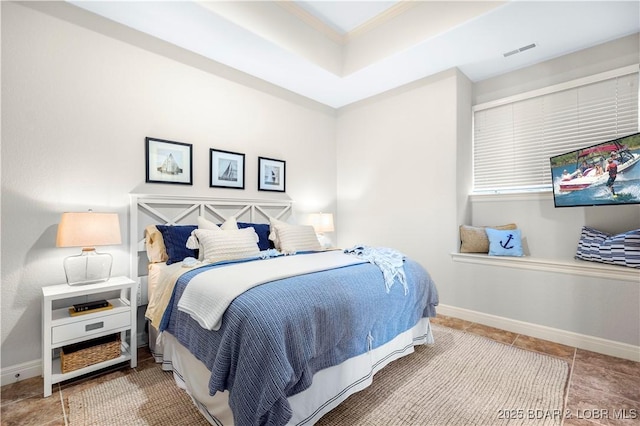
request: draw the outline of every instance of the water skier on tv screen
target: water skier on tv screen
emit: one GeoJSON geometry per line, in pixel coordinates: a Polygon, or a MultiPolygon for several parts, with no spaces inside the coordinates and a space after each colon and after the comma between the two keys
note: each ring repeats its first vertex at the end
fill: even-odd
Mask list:
{"type": "Polygon", "coordinates": [[[612,152],[612,156],[607,159],[608,163],[606,169],[609,174],[609,178],[606,184],[610,189],[614,198],[616,195],[613,185],[615,180],[616,180],[618,163],[614,158],[614,156],[617,156],[615,152],[612,152]]]}

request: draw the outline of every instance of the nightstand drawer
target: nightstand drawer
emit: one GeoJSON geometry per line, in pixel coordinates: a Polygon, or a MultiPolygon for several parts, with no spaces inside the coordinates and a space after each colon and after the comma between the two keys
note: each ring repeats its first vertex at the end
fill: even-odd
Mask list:
{"type": "Polygon", "coordinates": [[[86,320],[58,326],[52,327],[52,344],[56,344],[61,342],[93,335],[111,330],[129,326],[131,322],[131,316],[130,311],[115,314],[98,316],[86,320]]]}

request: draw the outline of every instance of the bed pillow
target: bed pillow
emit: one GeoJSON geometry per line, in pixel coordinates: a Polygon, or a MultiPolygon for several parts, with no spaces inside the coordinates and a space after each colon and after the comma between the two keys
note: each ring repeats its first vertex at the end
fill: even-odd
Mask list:
{"type": "Polygon", "coordinates": [[[199,216],[197,221],[199,229],[218,230],[235,230],[239,229],[236,221],[236,217],[232,216],[227,219],[220,225],[218,225],[202,216],[199,216]]]}
{"type": "Polygon", "coordinates": [[[289,224],[283,221],[273,218],[269,218],[270,224],[270,232],[268,237],[270,241],[272,241],[276,249],[280,249],[280,246],[278,238],[277,233],[276,227],[278,226],[283,227],[289,225],[289,224]]]}
{"type": "MultiPolygon", "coordinates": [[[[208,230],[217,231],[238,230],[236,219],[233,215],[220,225],[217,224],[209,220],[202,216],[199,216],[197,221],[199,229],[204,229],[208,230]]],[[[187,241],[187,247],[193,249],[198,249],[198,260],[204,260],[204,251],[198,241],[196,237],[192,234],[187,241]]]]}
{"type": "Polygon", "coordinates": [[[145,228],[144,234],[146,251],[148,259],[150,263],[163,263],[167,261],[168,257],[162,235],[156,225],[150,225],[145,228]]]}
{"type": "Polygon", "coordinates": [[[489,250],[488,254],[491,256],[523,256],[523,252],[521,238],[521,234],[519,229],[507,230],[502,230],[491,228],[485,228],[485,230],[489,240],[489,250]]]}
{"type": "Polygon", "coordinates": [[[203,259],[212,263],[228,260],[234,260],[254,257],[260,254],[257,242],[259,238],[252,227],[235,230],[230,230],[222,232],[205,229],[197,229],[192,232],[198,240],[204,252],[203,259]]]}
{"type": "Polygon", "coordinates": [[[313,227],[309,225],[293,225],[280,221],[271,221],[272,234],[276,234],[274,242],[276,248],[282,252],[288,254],[304,251],[321,251],[322,248],[318,240],[317,236],[313,227]]]}
{"type": "Polygon", "coordinates": [[[173,226],[165,225],[156,225],[157,229],[161,232],[166,250],[168,258],[166,262],[168,265],[182,261],[187,257],[191,257],[198,258],[198,249],[191,249],[186,246],[187,241],[193,230],[198,228],[194,225],[177,225],[173,226]]]}
{"type": "Polygon", "coordinates": [[[270,228],[270,224],[262,224],[241,222],[237,222],[237,227],[240,229],[251,227],[254,229],[259,238],[258,243],[260,250],[264,250],[273,249],[275,246],[273,242],[269,240],[270,228]]]}
{"type": "MultiPolygon", "coordinates": [[[[489,240],[485,229],[488,227],[480,226],[481,227],[476,226],[460,225],[460,238],[461,242],[460,253],[489,253],[489,240]]],[[[495,226],[491,226],[492,229],[507,230],[517,229],[516,224],[512,223],[510,224],[495,226]]]]}
{"type": "Polygon", "coordinates": [[[582,230],[575,257],[577,259],[592,261],[611,264],[636,268],[640,268],[640,229],[630,231],[623,233],[613,235],[585,226],[582,230]]]}

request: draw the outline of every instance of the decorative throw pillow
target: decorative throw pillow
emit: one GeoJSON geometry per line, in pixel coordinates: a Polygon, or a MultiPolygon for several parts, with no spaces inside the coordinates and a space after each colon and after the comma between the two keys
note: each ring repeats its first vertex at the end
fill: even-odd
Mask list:
{"type": "Polygon", "coordinates": [[[613,235],[585,226],[582,229],[575,258],[579,259],[636,268],[640,268],[640,229],[630,231],[613,235]]]}
{"type": "Polygon", "coordinates": [[[225,220],[225,222],[220,225],[218,225],[202,216],[198,216],[198,229],[219,230],[235,230],[239,229],[236,220],[235,216],[232,216],[225,220]]]}
{"type": "Polygon", "coordinates": [[[228,260],[233,260],[249,258],[259,255],[260,251],[257,244],[258,237],[253,228],[244,228],[246,229],[230,230],[222,232],[205,229],[197,229],[192,232],[198,240],[204,251],[204,259],[212,263],[228,260]]]}
{"type": "Polygon", "coordinates": [[[606,241],[610,234],[585,226],[582,229],[575,258],[590,261],[602,261],[599,249],[602,244],[606,241]]]}
{"type": "MultiPolygon", "coordinates": [[[[460,253],[489,253],[489,240],[484,227],[461,225],[460,228],[460,236],[461,242],[460,253]]],[[[507,230],[518,229],[515,223],[497,226],[491,226],[492,229],[507,230]]]]}
{"type": "Polygon", "coordinates": [[[520,230],[516,229],[510,230],[500,230],[492,228],[485,228],[489,241],[489,256],[523,256],[520,230]]]}
{"type": "Polygon", "coordinates": [[[144,234],[146,251],[148,259],[150,263],[163,263],[168,260],[168,256],[161,232],[158,229],[156,225],[150,225],[145,228],[144,234]]]}
{"type": "Polygon", "coordinates": [[[276,248],[281,252],[289,254],[304,251],[321,251],[322,248],[318,240],[317,236],[313,227],[309,225],[292,225],[275,219],[271,219],[271,228],[270,238],[274,243],[276,248]]]}
{"type": "Polygon", "coordinates": [[[243,222],[237,222],[238,229],[241,229],[250,227],[254,228],[255,231],[259,238],[258,245],[261,250],[265,250],[272,249],[275,247],[272,241],[269,240],[270,229],[270,225],[268,224],[247,223],[243,222]]]}
{"type": "Polygon", "coordinates": [[[192,231],[196,229],[196,225],[177,225],[173,226],[165,225],[156,225],[157,229],[161,232],[168,256],[167,263],[168,265],[182,261],[187,257],[198,258],[198,250],[191,249],[186,246],[187,241],[192,231]]]}
{"type": "Polygon", "coordinates": [[[636,268],[640,268],[640,229],[638,229],[614,235],[613,235],[606,240],[600,248],[600,253],[605,263],[636,268]]]}
{"type": "Polygon", "coordinates": [[[276,229],[277,226],[283,227],[289,225],[289,224],[283,221],[273,218],[269,218],[270,224],[270,230],[269,237],[268,235],[269,240],[273,242],[276,249],[280,249],[280,246],[276,229]]]}
{"type": "MultiPolygon", "coordinates": [[[[238,228],[235,217],[233,216],[225,220],[225,222],[220,225],[218,225],[202,216],[199,216],[197,222],[198,220],[198,229],[203,229],[215,231],[217,232],[229,230],[237,230],[238,228]]],[[[186,243],[187,248],[194,249],[198,249],[198,260],[204,260],[204,251],[202,247],[193,233],[188,239],[186,243]]]]}

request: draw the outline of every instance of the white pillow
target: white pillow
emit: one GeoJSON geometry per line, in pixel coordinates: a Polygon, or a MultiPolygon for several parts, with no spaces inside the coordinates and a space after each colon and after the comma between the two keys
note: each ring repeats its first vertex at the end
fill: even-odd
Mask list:
{"type": "Polygon", "coordinates": [[[275,247],[282,252],[288,254],[303,251],[320,251],[322,248],[318,240],[317,236],[313,227],[309,225],[293,225],[274,219],[270,219],[272,232],[269,237],[274,243],[275,247]]]}
{"type": "Polygon", "coordinates": [[[206,229],[195,229],[192,234],[197,238],[203,252],[203,259],[210,262],[218,262],[226,260],[233,260],[247,258],[256,256],[261,253],[257,244],[258,237],[253,228],[243,228],[245,229],[230,230],[222,232],[206,229]]]}
{"type": "Polygon", "coordinates": [[[237,222],[235,216],[232,216],[219,226],[218,225],[202,216],[198,216],[198,229],[219,230],[238,230],[237,222]]]}
{"type": "Polygon", "coordinates": [[[269,218],[270,224],[270,233],[268,238],[274,243],[274,247],[279,250],[280,246],[276,229],[277,225],[282,227],[290,224],[287,223],[271,217],[269,218]]]}
{"type": "MultiPolygon", "coordinates": [[[[233,215],[225,221],[222,225],[218,226],[218,225],[202,216],[199,216],[197,221],[198,223],[198,229],[212,230],[218,232],[230,230],[237,230],[238,228],[236,219],[233,215]]],[[[198,249],[199,251],[198,260],[204,260],[204,250],[202,246],[198,241],[197,237],[192,233],[188,240],[187,239],[186,247],[192,249],[198,249]]]]}

